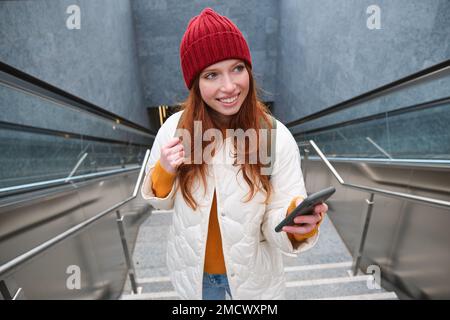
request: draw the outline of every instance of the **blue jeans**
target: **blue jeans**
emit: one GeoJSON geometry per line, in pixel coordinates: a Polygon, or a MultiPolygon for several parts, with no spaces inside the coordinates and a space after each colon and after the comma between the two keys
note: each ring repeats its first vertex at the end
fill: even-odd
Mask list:
{"type": "Polygon", "coordinates": [[[232,298],[231,293],[228,282],[227,275],[225,274],[209,274],[205,272],[203,276],[203,287],[202,296],[203,300],[225,300],[226,297],[226,293],[228,293],[229,297],[232,298]]]}

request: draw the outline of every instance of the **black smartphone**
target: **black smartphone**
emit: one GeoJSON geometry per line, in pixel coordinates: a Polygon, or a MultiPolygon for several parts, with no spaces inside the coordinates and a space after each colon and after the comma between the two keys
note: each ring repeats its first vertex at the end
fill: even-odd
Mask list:
{"type": "Polygon", "coordinates": [[[280,232],[284,226],[289,226],[294,225],[294,218],[300,215],[308,215],[313,214],[313,208],[318,204],[325,202],[335,191],[335,187],[330,187],[317,192],[310,195],[303,201],[281,222],[275,228],[275,232],[280,232]]]}

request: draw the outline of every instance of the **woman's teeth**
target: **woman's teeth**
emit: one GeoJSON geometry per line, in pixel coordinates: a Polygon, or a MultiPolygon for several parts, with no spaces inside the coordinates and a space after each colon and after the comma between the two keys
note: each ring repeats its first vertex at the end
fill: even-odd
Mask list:
{"type": "Polygon", "coordinates": [[[238,97],[238,95],[235,96],[230,98],[224,99],[219,99],[219,101],[226,103],[232,103],[236,101],[238,97]]]}

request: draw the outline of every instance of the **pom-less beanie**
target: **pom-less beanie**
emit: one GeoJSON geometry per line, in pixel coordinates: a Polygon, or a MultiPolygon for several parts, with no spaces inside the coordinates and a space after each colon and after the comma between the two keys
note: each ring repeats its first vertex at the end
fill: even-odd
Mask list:
{"type": "Polygon", "coordinates": [[[184,34],[180,46],[180,58],[183,75],[187,88],[190,89],[195,78],[201,71],[210,65],[228,59],[240,59],[246,61],[251,67],[251,57],[249,48],[245,39],[238,27],[228,18],[220,15],[210,8],[206,8],[199,15],[192,18],[189,23],[187,29],[184,34]]]}

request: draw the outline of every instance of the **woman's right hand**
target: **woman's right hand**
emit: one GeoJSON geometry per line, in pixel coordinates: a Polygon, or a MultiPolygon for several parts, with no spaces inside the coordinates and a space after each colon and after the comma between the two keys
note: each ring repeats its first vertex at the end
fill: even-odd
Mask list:
{"type": "Polygon", "coordinates": [[[161,148],[160,164],[166,171],[172,174],[176,174],[177,169],[184,161],[184,148],[179,137],[176,137],[171,139],[168,143],[161,148]]]}

